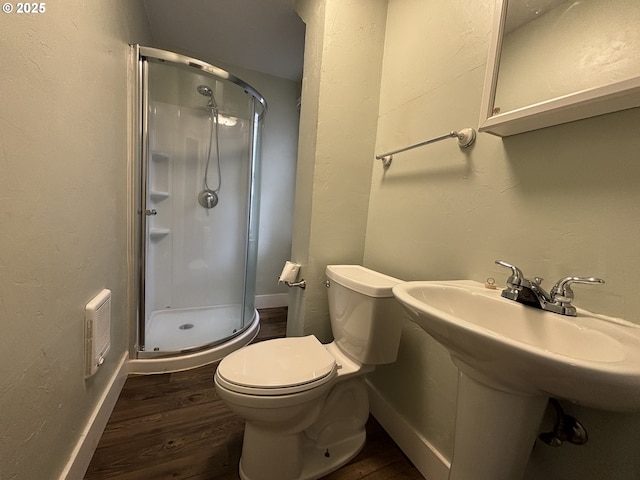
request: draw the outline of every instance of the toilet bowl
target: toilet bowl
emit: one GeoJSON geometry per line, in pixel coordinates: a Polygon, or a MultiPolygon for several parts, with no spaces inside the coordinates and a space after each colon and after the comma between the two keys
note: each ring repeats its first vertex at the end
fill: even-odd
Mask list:
{"type": "Polygon", "coordinates": [[[402,310],[390,291],[400,280],[357,265],[329,265],[326,269],[330,317],[334,341],[324,345],[314,336],[280,338],[252,344],[228,355],[218,366],[214,379],[217,393],[237,415],[246,420],[240,470],[241,480],[308,480],[320,478],[348,462],[361,450],[366,438],[365,426],[369,413],[368,395],[364,375],[379,365],[396,361],[400,337],[402,310]]]}

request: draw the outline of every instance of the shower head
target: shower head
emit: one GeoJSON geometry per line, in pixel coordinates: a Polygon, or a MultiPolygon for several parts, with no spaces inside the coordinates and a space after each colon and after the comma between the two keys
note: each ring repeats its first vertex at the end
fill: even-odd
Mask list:
{"type": "Polygon", "coordinates": [[[218,106],[215,100],[214,96],[213,91],[209,86],[205,85],[199,85],[197,88],[197,92],[202,95],[210,98],[210,100],[207,106],[207,107],[212,109],[216,111],[217,113],[218,106]]]}
{"type": "Polygon", "coordinates": [[[210,97],[213,98],[213,92],[211,88],[206,85],[199,85],[197,88],[198,93],[204,96],[210,97]]]}

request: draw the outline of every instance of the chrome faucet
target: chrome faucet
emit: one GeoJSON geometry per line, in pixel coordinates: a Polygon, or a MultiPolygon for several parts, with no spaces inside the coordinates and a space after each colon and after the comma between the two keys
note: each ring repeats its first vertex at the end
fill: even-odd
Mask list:
{"type": "Polygon", "coordinates": [[[559,314],[573,316],[577,315],[576,309],[572,304],[574,294],[570,284],[576,283],[591,284],[601,284],[605,283],[603,279],[592,277],[582,277],[570,276],[562,278],[554,285],[548,294],[541,285],[543,278],[537,277],[532,280],[527,279],[519,268],[500,260],[496,260],[495,263],[504,267],[510,268],[512,272],[506,282],[507,286],[501,293],[502,297],[536,308],[559,314]]]}

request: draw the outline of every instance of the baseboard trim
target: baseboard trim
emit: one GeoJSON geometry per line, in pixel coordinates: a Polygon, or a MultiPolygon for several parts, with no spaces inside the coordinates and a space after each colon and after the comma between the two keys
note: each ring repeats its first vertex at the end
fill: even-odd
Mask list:
{"type": "Polygon", "coordinates": [[[431,480],[447,480],[451,463],[426,439],[393,407],[371,383],[367,381],[371,413],[425,478],[431,480]]]}
{"type": "Polygon", "coordinates": [[[288,306],[288,293],[284,293],[280,294],[257,295],[255,298],[255,307],[256,309],[281,307],[288,306]]]}
{"type": "Polygon", "coordinates": [[[87,422],[79,439],[65,467],[58,480],[75,480],[83,478],[92,458],[128,375],[128,352],[124,352],[116,369],[87,422]]]}

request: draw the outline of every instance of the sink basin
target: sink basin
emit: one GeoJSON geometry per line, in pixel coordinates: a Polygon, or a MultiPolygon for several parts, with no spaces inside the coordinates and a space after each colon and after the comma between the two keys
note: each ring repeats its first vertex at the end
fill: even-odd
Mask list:
{"type": "Polygon", "coordinates": [[[640,326],[618,319],[590,313],[579,309],[576,318],[538,310],[501,297],[501,291],[489,289],[475,281],[406,281],[393,287],[393,293],[412,319],[448,350],[459,370],[453,457],[448,480],[514,480],[523,478],[531,449],[539,430],[549,397],[563,398],[594,408],[617,411],[640,411],[640,326]]]}
{"type": "Polygon", "coordinates": [[[640,326],[622,320],[578,310],[577,317],[566,316],[535,309],[501,297],[500,290],[492,290],[479,283],[467,280],[444,282],[405,282],[394,287],[393,293],[416,323],[449,350],[457,366],[479,381],[495,387],[526,393],[565,398],[591,407],[609,410],[626,411],[640,410],[640,326]]]}

